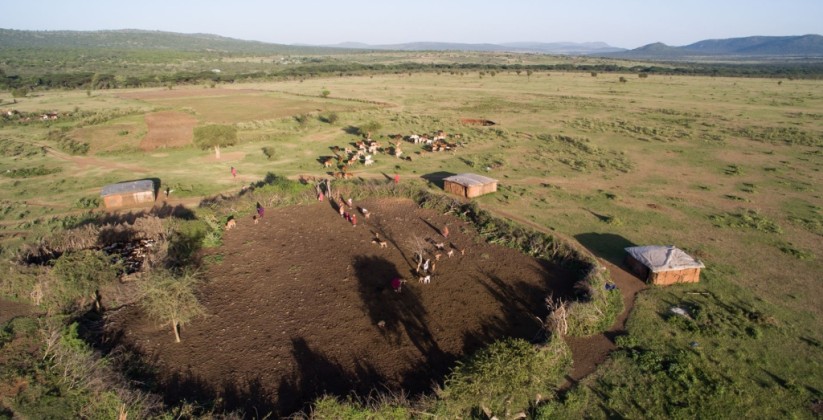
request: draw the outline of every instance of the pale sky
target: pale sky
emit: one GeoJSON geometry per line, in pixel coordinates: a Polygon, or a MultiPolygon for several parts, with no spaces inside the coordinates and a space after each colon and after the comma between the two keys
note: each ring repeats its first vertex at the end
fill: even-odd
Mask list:
{"type": "Polygon", "coordinates": [[[586,1],[488,0],[223,0],[39,0],[34,3],[27,1],[0,0],[0,28],[27,30],[78,30],[139,29],[189,33],[207,33],[240,39],[286,44],[333,44],[341,42],[362,42],[372,44],[387,44],[424,41],[475,43],[532,42],[605,42],[615,47],[634,48],[654,42],[680,46],[706,39],[728,38],[758,35],[778,36],[789,35],[823,34],[823,0],[590,0],[586,1]]]}

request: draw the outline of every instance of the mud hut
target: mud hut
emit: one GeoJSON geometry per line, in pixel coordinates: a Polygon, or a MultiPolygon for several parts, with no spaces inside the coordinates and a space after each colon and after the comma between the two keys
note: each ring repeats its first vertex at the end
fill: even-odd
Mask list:
{"type": "Polygon", "coordinates": [[[154,202],[156,198],[155,191],[154,181],[147,179],[142,180],[132,181],[107,185],[102,188],[101,195],[106,209],[111,209],[154,202]]]}
{"type": "Polygon", "coordinates": [[[662,285],[669,285],[677,283],[694,283],[699,282],[700,270],[705,267],[703,263],[674,246],[640,246],[626,248],[626,263],[639,277],[653,284],[662,285]]]}
{"type": "Polygon", "coordinates": [[[465,173],[444,178],[444,190],[451,193],[469,198],[475,197],[494,192],[497,190],[497,185],[498,181],[494,179],[475,174],[465,173]]]}

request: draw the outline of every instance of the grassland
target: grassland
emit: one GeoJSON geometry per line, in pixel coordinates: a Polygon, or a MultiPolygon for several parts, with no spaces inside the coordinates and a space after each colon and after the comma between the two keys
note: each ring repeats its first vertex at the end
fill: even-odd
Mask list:
{"type": "MultiPolygon", "coordinates": [[[[220,95],[207,95],[209,88],[174,89],[174,93],[141,99],[122,91],[49,92],[18,100],[13,109],[29,112],[86,110],[99,117],[0,125],[0,160],[7,175],[0,178],[0,223],[4,252],[77,221],[104,183],[155,176],[174,189],[173,197],[201,197],[239,188],[272,172],[289,176],[326,174],[317,159],[356,140],[356,127],[373,121],[381,124],[376,138],[388,145],[388,134],[459,133],[461,146],[452,152],[428,153],[411,143],[403,146],[412,161],[377,154],[375,166],[351,168],[356,175],[369,178],[398,173],[403,180],[438,173],[478,172],[501,180],[500,192],[477,200],[484,208],[573,237],[600,257],[619,263],[625,246],[636,244],[674,244],[700,257],[707,265],[701,284],[651,289],[642,293],[628,323],[628,334],[618,339],[619,350],[604,365],[562,397],[534,408],[534,417],[782,417],[813,418],[823,396],[823,310],[821,306],[823,262],[823,84],[819,81],[692,77],[536,72],[529,76],[512,72],[451,74],[443,72],[324,78],[220,87],[220,95]],[[192,147],[141,152],[135,147],[146,129],[142,114],[160,110],[179,110],[195,116],[200,123],[234,123],[240,128],[240,145],[225,149],[222,160],[192,147]],[[54,130],[91,146],[86,156],[61,152],[54,130]],[[498,123],[493,127],[461,126],[460,118],[485,118],[498,123]],[[670,316],[671,306],[688,307],[693,319],[670,316]],[[332,111],[340,117],[333,125],[322,118],[332,111]],[[45,174],[16,171],[43,166],[45,174]],[[238,180],[229,175],[230,165],[239,168],[238,180]],[[264,146],[275,149],[271,157],[263,153],[264,146]],[[311,116],[300,124],[295,115],[311,116]]],[[[10,94],[4,94],[2,107],[12,107],[10,94]]]]}

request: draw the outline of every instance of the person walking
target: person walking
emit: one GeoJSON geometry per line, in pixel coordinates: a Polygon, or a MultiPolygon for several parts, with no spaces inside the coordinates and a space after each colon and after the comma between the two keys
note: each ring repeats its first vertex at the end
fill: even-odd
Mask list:
{"type": "Polygon", "coordinates": [[[258,202],[257,204],[256,202],[256,209],[258,217],[258,219],[262,219],[264,215],[264,209],[262,205],[258,202]]]}
{"type": "Polygon", "coordinates": [[[234,179],[235,177],[236,179],[237,174],[237,170],[236,168],[232,166],[231,169],[231,173],[234,179]]]}

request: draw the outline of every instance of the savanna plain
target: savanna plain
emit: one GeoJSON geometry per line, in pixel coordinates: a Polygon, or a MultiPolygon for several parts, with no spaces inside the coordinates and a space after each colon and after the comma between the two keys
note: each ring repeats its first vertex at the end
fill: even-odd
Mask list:
{"type": "MultiPolygon", "coordinates": [[[[327,418],[491,417],[568,418],[817,418],[823,414],[823,262],[823,81],[573,72],[450,72],[442,71],[138,89],[33,92],[21,99],[0,93],[0,107],[36,116],[31,122],[5,120],[0,129],[0,232],[4,270],[12,274],[3,280],[1,414],[35,418],[75,412],[90,418],[144,413],[153,417],[266,416],[242,401],[253,401],[276,416],[300,415],[327,418]],[[551,358],[534,358],[527,342],[540,327],[540,321],[523,333],[499,327],[458,343],[438,334],[439,325],[470,323],[473,302],[455,310],[448,301],[476,291],[470,286],[440,290],[411,281],[405,287],[419,299],[415,324],[398,323],[398,337],[359,342],[362,350],[377,346],[405,348],[403,367],[378,362],[365,374],[346,357],[347,342],[329,343],[301,367],[365,381],[394,375],[390,386],[370,382],[348,395],[346,380],[301,393],[299,388],[322,378],[291,380],[266,366],[238,367],[240,383],[257,370],[264,373],[253,383],[234,384],[234,395],[215,378],[232,374],[204,365],[211,356],[226,367],[239,357],[254,361],[277,346],[278,336],[258,347],[241,314],[221,325],[220,313],[228,304],[264,308],[269,304],[237,281],[267,281],[261,277],[243,278],[241,268],[280,259],[270,268],[303,285],[336,275],[303,262],[311,254],[319,265],[362,248],[367,262],[379,252],[369,228],[395,229],[400,251],[415,238],[395,225],[412,216],[415,232],[450,224],[453,241],[463,240],[478,251],[442,261],[442,270],[480,272],[503,283],[514,280],[492,262],[482,231],[446,218],[449,209],[395,210],[411,204],[392,188],[395,173],[403,186],[441,194],[443,176],[471,172],[499,180],[498,192],[473,199],[477,207],[515,225],[578,243],[604,265],[620,270],[627,245],[677,245],[706,263],[699,284],[644,287],[627,306],[632,312],[606,337],[609,353],[580,378],[573,371],[586,342],[550,340],[551,358]],[[110,292],[105,315],[81,314],[67,327],[48,327],[47,293],[33,293],[51,271],[70,273],[63,263],[20,259],[25,250],[59,235],[97,223],[130,221],[148,214],[165,215],[158,230],[179,239],[168,253],[198,260],[198,289],[206,314],[181,323],[181,343],[175,343],[172,329],[153,322],[131,303],[141,293],[134,280],[110,292]],[[366,130],[389,151],[397,147],[392,136],[431,135],[442,130],[457,147],[439,152],[401,139],[402,158],[377,151],[370,166],[355,162],[345,168],[355,179],[331,181],[333,188],[368,203],[376,219],[362,221],[357,239],[338,218],[317,221],[334,211],[315,201],[313,183],[341,171],[320,162],[361,140],[366,130]],[[155,211],[137,207],[106,214],[98,194],[104,184],[145,178],[161,181],[155,211]],[[221,148],[221,156],[193,145],[192,129],[211,123],[237,127],[237,143],[221,148]],[[332,235],[319,241],[289,230],[303,219],[332,235]],[[88,384],[105,375],[99,369],[113,370],[127,392],[88,384]],[[139,347],[144,360],[128,362],[125,350],[112,351],[113,340],[139,347]],[[412,368],[432,373],[415,377],[407,390],[400,372],[412,368]],[[260,226],[253,223],[254,205],[263,198],[267,213],[260,226]],[[285,384],[291,386],[293,402],[277,402],[285,384]],[[170,387],[200,387],[202,394],[170,391],[170,387]],[[222,231],[229,216],[237,219],[237,230],[222,231]],[[203,325],[235,330],[235,335],[211,331],[203,325]],[[106,324],[126,325],[116,338],[106,324]],[[310,195],[300,205],[284,196],[310,195]],[[491,121],[494,125],[466,124],[466,119],[491,121]],[[671,313],[672,307],[687,309],[688,317],[671,313]],[[243,350],[231,345],[232,339],[251,345],[243,350]],[[339,248],[325,246],[346,234],[339,248]],[[230,349],[241,356],[208,354],[230,349]],[[43,113],[57,113],[57,119],[42,120],[43,113]],[[433,348],[449,355],[433,359],[433,348]]],[[[332,288],[294,286],[301,296],[277,300],[280,319],[295,318],[285,307],[306,299],[320,306],[357,298],[332,288]]],[[[335,331],[358,328],[378,334],[382,313],[324,323],[315,317],[298,320],[311,331],[312,318],[327,331],[310,333],[337,338],[335,331]]],[[[298,367],[307,343],[292,340],[280,360],[298,367]]],[[[506,256],[513,272],[541,264],[506,256]]],[[[530,308],[531,295],[497,293],[530,308]]],[[[399,254],[384,257],[399,266],[414,258],[399,254]]],[[[373,299],[396,299],[375,286],[373,299]]]]}

